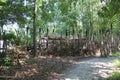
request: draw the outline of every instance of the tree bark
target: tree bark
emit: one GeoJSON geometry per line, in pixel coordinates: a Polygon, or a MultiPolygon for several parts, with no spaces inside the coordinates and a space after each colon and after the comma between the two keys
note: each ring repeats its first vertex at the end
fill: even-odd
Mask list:
{"type": "Polygon", "coordinates": [[[36,20],[37,8],[37,0],[34,0],[34,15],[33,20],[34,18],[33,25],[33,55],[34,57],[37,53],[37,47],[36,43],[37,45],[36,34],[36,20]]]}

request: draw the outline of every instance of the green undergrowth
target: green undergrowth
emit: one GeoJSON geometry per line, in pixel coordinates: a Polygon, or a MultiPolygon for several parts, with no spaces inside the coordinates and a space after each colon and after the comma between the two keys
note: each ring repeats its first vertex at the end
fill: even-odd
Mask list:
{"type": "MultiPolygon", "coordinates": [[[[112,74],[107,80],[120,80],[120,71],[116,69],[112,74]]],[[[120,68],[120,59],[116,59],[114,62],[115,66],[118,68],[120,68]]]]}
{"type": "Polygon", "coordinates": [[[114,62],[114,63],[116,67],[120,67],[120,59],[116,59],[114,62]]]}
{"type": "Polygon", "coordinates": [[[115,52],[117,53],[113,53],[108,56],[112,57],[115,57],[120,56],[120,52],[115,52]]]}
{"type": "Polygon", "coordinates": [[[114,72],[113,73],[107,80],[120,80],[120,72],[116,71],[114,72]]]}
{"type": "Polygon", "coordinates": [[[13,65],[13,59],[7,55],[5,57],[1,58],[0,59],[0,67],[6,69],[14,69],[16,67],[14,66],[13,65]]]}

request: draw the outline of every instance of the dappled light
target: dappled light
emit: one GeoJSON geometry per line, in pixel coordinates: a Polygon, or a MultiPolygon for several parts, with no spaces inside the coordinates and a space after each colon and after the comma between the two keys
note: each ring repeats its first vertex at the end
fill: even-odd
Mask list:
{"type": "Polygon", "coordinates": [[[107,80],[117,80],[120,78],[119,73],[120,75],[120,16],[120,0],[0,0],[0,80],[107,80]]]}
{"type": "Polygon", "coordinates": [[[76,64],[78,65],[73,67],[75,68],[73,68],[65,74],[58,78],[58,79],[60,78],[62,80],[62,79],[65,80],[102,80],[106,79],[111,76],[111,75],[113,72],[114,69],[115,71],[115,65],[113,63],[116,58],[114,57],[112,58],[106,58],[108,59],[104,58],[92,58],[89,60],[85,60],[78,63],[80,64],[76,64]]]}

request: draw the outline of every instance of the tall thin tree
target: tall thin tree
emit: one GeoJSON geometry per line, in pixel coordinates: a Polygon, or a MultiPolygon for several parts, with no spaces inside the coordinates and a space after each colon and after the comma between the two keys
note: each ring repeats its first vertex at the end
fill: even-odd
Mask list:
{"type": "Polygon", "coordinates": [[[34,14],[33,21],[34,19],[33,24],[33,55],[34,57],[37,53],[37,45],[36,34],[37,36],[36,31],[36,21],[37,9],[37,0],[34,0],[34,14]]]}

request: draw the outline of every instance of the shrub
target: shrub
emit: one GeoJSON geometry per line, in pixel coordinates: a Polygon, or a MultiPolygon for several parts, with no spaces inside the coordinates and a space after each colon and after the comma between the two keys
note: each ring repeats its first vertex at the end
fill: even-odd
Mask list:
{"type": "Polygon", "coordinates": [[[7,57],[4,57],[4,62],[6,66],[12,66],[13,65],[13,61],[9,56],[5,56],[7,57]]]}
{"type": "Polygon", "coordinates": [[[109,56],[114,57],[120,56],[120,52],[115,52],[117,53],[113,53],[109,56]]]}
{"type": "Polygon", "coordinates": [[[115,67],[120,67],[120,60],[118,59],[117,58],[114,62],[114,64],[117,66],[115,67]]]}
{"type": "Polygon", "coordinates": [[[116,72],[118,71],[114,72],[113,72],[112,76],[107,79],[108,80],[120,80],[120,72],[116,72]]]}

